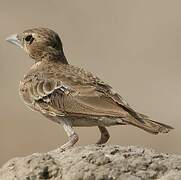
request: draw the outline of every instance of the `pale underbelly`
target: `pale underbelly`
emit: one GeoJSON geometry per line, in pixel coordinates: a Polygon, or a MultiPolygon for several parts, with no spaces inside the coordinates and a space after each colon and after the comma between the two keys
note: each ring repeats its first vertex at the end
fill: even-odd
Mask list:
{"type": "Polygon", "coordinates": [[[92,126],[110,126],[118,124],[118,123],[117,119],[110,118],[112,119],[105,117],[100,117],[98,118],[73,118],[72,121],[72,125],[76,127],[82,127],[86,126],[84,127],[89,126],[87,127],[92,126]]]}
{"type": "Polygon", "coordinates": [[[100,117],[69,117],[63,116],[65,117],[59,116],[60,117],[55,117],[45,116],[49,119],[57,123],[60,123],[61,125],[62,121],[68,120],[71,121],[72,126],[77,127],[82,127],[99,126],[111,126],[120,124],[121,125],[125,124],[125,122],[124,122],[119,118],[100,117]]]}

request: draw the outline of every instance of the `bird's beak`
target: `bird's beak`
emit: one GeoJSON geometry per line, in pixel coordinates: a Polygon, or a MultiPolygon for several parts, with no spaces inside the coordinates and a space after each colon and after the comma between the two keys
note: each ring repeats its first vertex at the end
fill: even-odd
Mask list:
{"type": "Polygon", "coordinates": [[[18,34],[13,34],[15,35],[12,35],[7,38],[6,37],[6,41],[10,42],[10,43],[14,44],[19,47],[22,48],[23,48],[23,47],[20,41],[18,40],[17,35],[18,34]]]}

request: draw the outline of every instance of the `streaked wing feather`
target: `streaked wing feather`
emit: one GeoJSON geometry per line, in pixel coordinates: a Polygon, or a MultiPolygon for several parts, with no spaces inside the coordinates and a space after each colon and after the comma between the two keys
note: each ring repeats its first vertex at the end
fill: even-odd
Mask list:
{"type": "Polygon", "coordinates": [[[62,76],[61,71],[59,74],[58,72],[49,74],[44,71],[37,71],[29,83],[28,87],[31,97],[36,103],[40,105],[42,109],[45,109],[49,111],[49,109],[53,110],[55,114],[60,111],[65,113],[79,115],[105,116],[126,117],[128,113],[121,107],[111,98],[103,92],[98,91],[97,85],[100,81],[97,77],[91,76],[91,73],[86,74],[81,68],[81,73],[76,73],[70,74],[66,72],[66,75],[62,76]],[[62,106],[59,105],[62,104],[62,106]]]}

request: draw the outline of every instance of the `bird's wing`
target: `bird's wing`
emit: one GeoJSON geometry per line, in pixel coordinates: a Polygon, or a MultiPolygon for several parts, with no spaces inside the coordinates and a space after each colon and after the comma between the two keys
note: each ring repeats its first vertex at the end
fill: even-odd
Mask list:
{"type": "Polygon", "coordinates": [[[49,67],[49,70],[36,71],[36,73],[34,72],[27,84],[29,95],[32,98],[36,105],[41,106],[42,112],[57,115],[63,115],[67,114],[72,115],[81,115],[102,116],[123,117],[121,118],[127,117],[130,113],[135,113],[130,107],[117,93],[113,93],[112,88],[108,85],[103,82],[98,78],[87,72],[82,69],[73,66],[67,65],[65,67],[53,68],[49,67]]]}

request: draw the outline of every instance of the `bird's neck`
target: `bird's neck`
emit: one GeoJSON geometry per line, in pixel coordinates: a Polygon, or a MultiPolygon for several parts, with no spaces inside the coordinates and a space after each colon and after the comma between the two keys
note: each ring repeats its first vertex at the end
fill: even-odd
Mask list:
{"type": "Polygon", "coordinates": [[[57,62],[65,64],[68,64],[68,62],[63,52],[63,55],[62,52],[57,52],[59,51],[55,52],[56,51],[49,53],[51,52],[45,52],[41,58],[42,61],[45,61],[43,60],[51,62],[52,61],[53,62],[57,62]]]}
{"type": "Polygon", "coordinates": [[[50,48],[46,49],[39,49],[39,52],[37,48],[36,50],[36,54],[35,52],[32,54],[30,54],[30,57],[36,60],[34,61],[36,62],[43,61],[47,61],[52,62],[50,61],[58,62],[64,64],[68,64],[68,62],[64,54],[63,49],[59,50],[53,49],[54,48],[50,48]]]}

